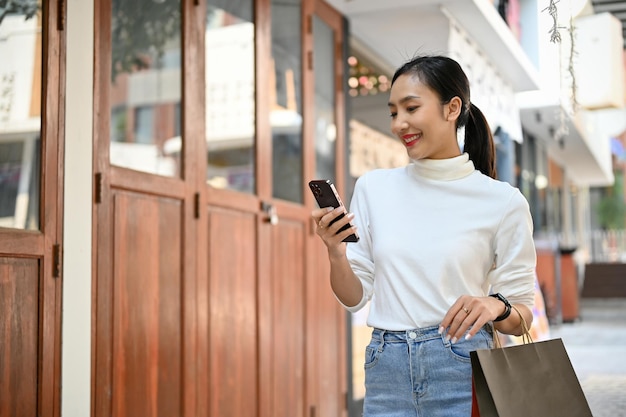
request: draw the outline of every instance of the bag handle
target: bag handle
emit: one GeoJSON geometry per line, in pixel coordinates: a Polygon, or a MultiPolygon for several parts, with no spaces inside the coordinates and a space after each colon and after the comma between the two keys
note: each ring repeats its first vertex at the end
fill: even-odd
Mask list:
{"type": "MultiPolygon", "coordinates": [[[[520,325],[523,331],[522,338],[522,342],[525,344],[529,344],[534,342],[530,333],[529,328],[525,319],[521,313],[518,308],[513,305],[510,306],[516,311],[520,319],[520,325]]],[[[499,333],[494,326],[493,330],[494,336],[494,348],[502,348],[500,340],[499,333]]]]}

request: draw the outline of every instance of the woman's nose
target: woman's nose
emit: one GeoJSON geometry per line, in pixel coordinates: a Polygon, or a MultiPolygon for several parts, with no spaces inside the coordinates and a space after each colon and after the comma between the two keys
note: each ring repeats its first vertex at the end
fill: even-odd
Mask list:
{"type": "Polygon", "coordinates": [[[408,123],[404,120],[399,117],[397,117],[392,121],[392,125],[391,127],[393,132],[401,132],[407,129],[408,127],[408,123]]]}

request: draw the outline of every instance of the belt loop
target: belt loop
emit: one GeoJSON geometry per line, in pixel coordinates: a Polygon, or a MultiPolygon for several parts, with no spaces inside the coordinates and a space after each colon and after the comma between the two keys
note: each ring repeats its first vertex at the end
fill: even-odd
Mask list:
{"type": "Polygon", "coordinates": [[[381,329],[380,334],[380,344],[378,347],[378,351],[379,353],[383,351],[384,343],[384,335],[386,331],[387,330],[381,329]]]}

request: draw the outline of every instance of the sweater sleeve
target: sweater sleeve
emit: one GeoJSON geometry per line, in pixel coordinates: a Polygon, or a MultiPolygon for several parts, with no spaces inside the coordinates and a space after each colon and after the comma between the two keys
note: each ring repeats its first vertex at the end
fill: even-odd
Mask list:
{"type": "Polygon", "coordinates": [[[519,190],[515,190],[504,212],[494,239],[495,259],[494,266],[487,276],[493,293],[501,293],[512,303],[527,305],[531,308],[534,304],[534,285],[536,266],[536,254],[533,237],[533,225],[528,203],[519,190]]]}
{"type": "Polygon", "coordinates": [[[347,247],[346,254],[352,269],[361,282],[363,290],[363,295],[361,301],[355,306],[346,306],[342,304],[347,310],[354,313],[364,307],[371,298],[373,294],[374,272],[374,266],[371,235],[369,214],[366,191],[366,176],[362,176],[357,180],[350,204],[349,210],[356,215],[353,220],[360,238],[358,242],[352,243],[347,243],[347,247]]]}

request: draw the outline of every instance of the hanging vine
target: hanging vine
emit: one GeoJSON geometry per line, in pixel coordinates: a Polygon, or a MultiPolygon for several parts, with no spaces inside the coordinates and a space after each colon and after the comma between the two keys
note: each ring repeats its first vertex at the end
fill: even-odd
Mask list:
{"type": "Polygon", "coordinates": [[[577,52],[575,48],[575,31],[576,29],[574,25],[573,19],[571,16],[570,21],[570,51],[568,67],[568,71],[571,77],[571,101],[572,111],[575,112],[578,110],[577,92],[577,83],[575,74],[574,61],[576,55],[577,57],[577,52]]]}
{"type": "MultiPolygon", "coordinates": [[[[575,113],[579,107],[577,100],[577,84],[575,70],[574,59],[577,54],[575,44],[575,27],[573,21],[573,17],[570,17],[569,24],[569,28],[558,25],[558,6],[559,0],[549,0],[548,6],[544,10],[552,17],[552,26],[549,31],[550,37],[550,42],[555,43],[561,43],[562,39],[560,30],[564,29],[569,31],[570,47],[568,65],[567,70],[571,79],[571,92],[570,96],[571,112],[575,113]]],[[[561,105],[560,116],[560,125],[554,134],[554,139],[562,143],[563,138],[568,134],[567,117],[565,110],[561,105]]],[[[559,73],[562,73],[561,61],[559,58],[559,73]]]]}
{"type": "Polygon", "coordinates": [[[553,25],[549,32],[550,34],[550,41],[554,43],[561,43],[561,36],[559,31],[560,27],[558,25],[558,10],[556,4],[559,0],[550,0],[547,8],[542,11],[548,11],[549,15],[553,18],[553,25]]]}

